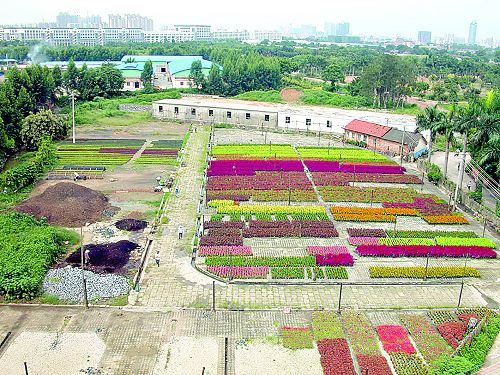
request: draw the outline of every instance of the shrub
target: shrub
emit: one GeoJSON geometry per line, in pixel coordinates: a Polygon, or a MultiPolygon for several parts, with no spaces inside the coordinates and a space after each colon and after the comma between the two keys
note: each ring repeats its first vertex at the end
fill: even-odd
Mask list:
{"type": "Polygon", "coordinates": [[[431,164],[427,166],[427,168],[428,180],[431,182],[437,183],[441,181],[443,177],[443,175],[439,167],[435,164],[431,164]]]}

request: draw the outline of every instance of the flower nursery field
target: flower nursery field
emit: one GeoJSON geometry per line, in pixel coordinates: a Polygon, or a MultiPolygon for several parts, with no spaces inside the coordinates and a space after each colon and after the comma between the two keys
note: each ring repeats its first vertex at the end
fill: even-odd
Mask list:
{"type": "Polygon", "coordinates": [[[289,280],[306,282],[347,281],[372,281],[450,280],[464,277],[477,280],[495,280],[494,272],[498,270],[497,243],[490,238],[483,238],[474,232],[476,228],[461,212],[455,211],[419,177],[384,156],[365,149],[330,147],[297,147],[287,144],[215,144],[206,173],[206,209],[203,216],[202,235],[194,249],[197,265],[217,277],[230,280],[289,280]],[[401,231],[400,228],[416,228],[412,231],[401,231]]]}

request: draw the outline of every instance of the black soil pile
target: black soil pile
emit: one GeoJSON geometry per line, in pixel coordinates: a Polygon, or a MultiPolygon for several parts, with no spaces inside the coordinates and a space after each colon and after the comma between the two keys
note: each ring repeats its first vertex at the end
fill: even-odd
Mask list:
{"type": "Polygon", "coordinates": [[[117,209],[111,206],[106,197],[101,193],[77,184],[63,182],[49,187],[41,194],[25,201],[18,205],[16,211],[27,213],[39,218],[46,217],[49,223],[66,227],[76,227],[85,226],[86,223],[93,223],[99,221],[104,216],[108,216],[117,209]]]}
{"type": "Polygon", "coordinates": [[[122,230],[131,231],[138,231],[143,229],[147,227],[147,221],[127,218],[128,219],[123,219],[116,222],[115,225],[118,229],[122,230]]]}
{"type": "MultiPolygon", "coordinates": [[[[130,256],[130,252],[138,247],[138,244],[125,240],[112,243],[95,245],[89,244],[84,246],[84,253],[89,249],[88,258],[88,262],[85,266],[92,271],[108,273],[114,273],[121,270],[128,263],[130,256]]],[[[81,266],[81,256],[80,249],[79,249],[67,257],[66,262],[77,266],[81,266]]]]}

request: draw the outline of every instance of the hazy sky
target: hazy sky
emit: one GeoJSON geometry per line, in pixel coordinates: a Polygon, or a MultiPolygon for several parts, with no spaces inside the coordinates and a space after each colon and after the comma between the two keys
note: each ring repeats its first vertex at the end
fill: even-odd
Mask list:
{"type": "Polygon", "coordinates": [[[254,0],[250,1],[218,0],[214,1],[200,0],[182,1],[148,0],[139,2],[128,0],[87,0],[78,2],[55,0],[25,0],[23,1],[4,1],[0,10],[0,24],[32,23],[42,21],[54,21],[58,12],[77,13],[81,15],[99,14],[106,19],[108,13],[137,13],[153,18],[155,29],[176,23],[204,23],[217,27],[257,29],[276,29],[280,26],[308,24],[313,24],[322,30],[325,22],[335,22],[346,21],[351,23],[351,34],[356,35],[379,35],[416,37],[418,30],[431,30],[433,37],[449,33],[461,37],[466,37],[471,20],[478,20],[478,40],[492,36],[500,39],[500,0],[322,0],[273,0],[254,0]]]}

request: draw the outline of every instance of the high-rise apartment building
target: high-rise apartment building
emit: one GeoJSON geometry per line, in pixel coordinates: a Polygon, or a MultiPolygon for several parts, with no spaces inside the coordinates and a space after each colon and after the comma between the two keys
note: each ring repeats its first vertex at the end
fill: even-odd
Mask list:
{"type": "Polygon", "coordinates": [[[418,41],[420,44],[424,44],[426,45],[431,43],[431,32],[429,31],[419,31],[418,34],[418,41]]]}
{"type": "Polygon", "coordinates": [[[350,24],[346,22],[342,23],[340,23],[336,25],[336,34],[334,35],[340,36],[344,36],[349,35],[350,24]]]}
{"type": "Polygon", "coordinates": [[[477,21],[473,20],[470,24],[469,29],[468,40],[468,44],[473,45],[477,44],[476,43],[477,24],[477,21]]]}

